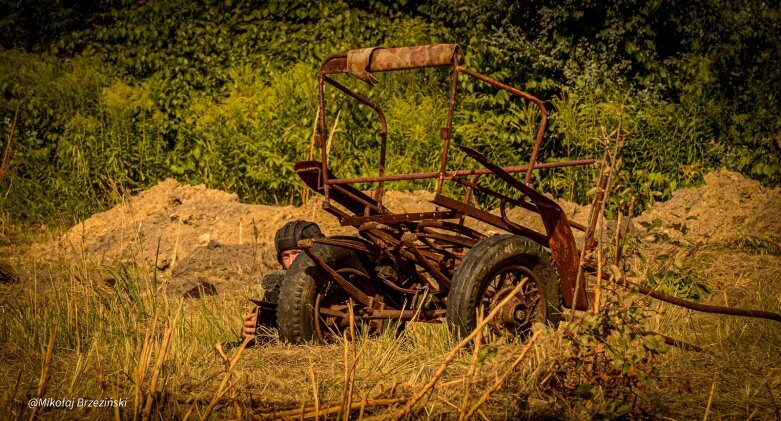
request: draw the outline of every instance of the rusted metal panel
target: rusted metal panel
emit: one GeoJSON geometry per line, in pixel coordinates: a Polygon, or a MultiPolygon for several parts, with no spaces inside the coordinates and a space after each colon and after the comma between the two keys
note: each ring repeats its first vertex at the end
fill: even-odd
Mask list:
{"type": "MultiPolygon", "coordinates": [[[[337,185],[334,190],[330,192],[329,196],[349,211],[355,214],[364,214],[368,207],[370,214],[375,214],[386,213],[388,210],[377,203],[377,201],[354,187],[347,185],[337,185]]],[[[319,161],[300,161],[295,164],[294,169],[307,186],[318,193],[325,194],[324,188],[327,183],[324,178],[323,164],[319,161]]],[[[329,176],[334,177],[329,171],[329,176]]]]}
{"type": "Polygon", "coordinates": [[[434,320],[445,315],[446,311],[447,310],[441,309],[435,310],[427,310],[423,311],[413,310],[373,310],[366,316],[361,317],[365,319],[399,319],[407,321],[429,321],[434,320]]]}

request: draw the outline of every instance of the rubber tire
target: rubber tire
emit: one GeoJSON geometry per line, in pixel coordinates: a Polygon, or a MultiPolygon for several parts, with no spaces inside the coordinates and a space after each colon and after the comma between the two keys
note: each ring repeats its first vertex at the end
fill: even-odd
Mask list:
{"type": "MultiPolygon", "coordinates": [[[[277,312],[278,330],[280,339],[285,342],[296,344],[304,344],[315,341],[314,310],[314,305],[317,294],[322,282],[328,278],[327,274],[306,254],[302,252],[288,269],[280,290],[277,312]]],[[[351,268],[366,271],[367,263],[361,260],[356,252],[349,249],[315,243],[312,248],[313,253],[334,269],[351,268]]]]}
{"type": "Polygon", "coordinates": [[[562,312],[562,303],[559,276],[548,250],[526,237],[508,234],[492,236],[479,242],[467,253],[453,277],[452,285],[448,295],[446,316],[451,333],[458,339],[467,336],[476,328],[476,306],[480,299],[478,295],[488,277],[502,266],[512,262],[518,263],[532,271],[539,281],[538,289],[542,291],[547,307],[547,323],[555,327],[559,323],[562,312]]]}

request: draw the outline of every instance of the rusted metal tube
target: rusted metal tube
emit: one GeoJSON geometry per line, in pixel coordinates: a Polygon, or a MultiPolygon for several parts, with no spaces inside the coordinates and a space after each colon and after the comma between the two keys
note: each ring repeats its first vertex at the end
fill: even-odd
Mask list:
{"type": "Polygon", "coordinates": [[[435,267],[433,263],[423,256],[421,251],[413,244],[418,235],[411,233],[405,233],[401,239],[411,254],[414,255],[417,264],[424,268],[437,282],[441,290],[443,286],[448,289],[451,287],[451,281],[440,271],[435,267]]]}
{"type": "MultiPolygon", "coordinates": [[[[395,174],[380,176],[374,176],[330,179],[326,182],[329,184],[341,184],[364,183],[382,181],[401,181],[422,179],[437,178],[440,174],[437,172],[423,172],[421,173],[395,174]]],[[[533,169],[547,169],[578,166],[593,165],[596,161],[591,158],[586,160],[578,160],[537,164],[533,169]]],[[[459,170],[455,171],[444,171],[445,178],[473,175],[480,175],[493,174],[492,170],[484,169],[459,170]]],[[[515,166],[501,167],[507,172],[512,173],[523,172],[528,170],[530,166],[515,166]]]]}
{"type": "Polygon", "coordinates": [[[373,248],[373,244],[369,244],[364,240],[360,238],[348,239],[323,237],[325,238],[298,240],[298,246],[303,249],[310,247],[314,243],[329,245],[353,250],[369,254],[377,254],[377,251],[373,248]]]}
{"type": "Polygon", "coordinates": [[[381,128],[381,133],[387,133],[387,129],[385,117],[383,112],[381,108],[375,103],[371,101],[359,94],[351,90],[332,79],[324,76],[324,81],[329,84],[333,86],[342,92],[354,98],[363,104],[373,109],[377,113],[380,120],[381,128]]]}
{"type": "Polygon", "coordinates": [[[698,303],[669,295],[663,293],[630,281],[625,281],[627,285],[619,280],[618,284],[625,287],[631,285],[635,287],[642,293],[656,299],[678,306],[697,311],[709,313],[739,316],[772,320],[781,322],[781,314],[771,312],[762,310],[755,310],[735,308],[698,303]]]}
{"type": "Polygon", "coordinates": [[[493,226],[515,234],[523,235],[542,245],[547,247],[549,244],[547,236],[528,228],[517,225],[518,224],[509,225],[504,222],[501,217],[495,215],[481,209],[476,208],[442,195],[437,195],[432,202],[438,205],[452,209],[464,214],[468,215],[472,218],[493,226]]]}
{"type": "MultiPolygon", "coordinates": [[[[363,104],[373,109],[377,114],[381,124],[380,137],[380,147],[379,168],[378,172],[381,179],[384,175],[385,171],[387,137],[387,128],[386,119],[382,110],[377,104],[357,93],[352,91],[339,83],[325,76],[324,81],[333,86],[342,92],[354,98],[363,104]]],[[[384,183],[384,180],[380,179],[377,188],[374,199],[376,200],[379,207],[381,207],[384,183]]]]}
{"type": "Polygon", "coordinates": [[[538,106],[541,112],[540,125],[535,139],[535,143],[529,163],[529,168],[526,172],[525,180],[525,184],[529,185],[531,178],[531,171],[536,168],[535,164],[537,159],[543,136],[547,123],[547,111],[541,100],[529,94],[491,78],[458,65],[454,65],[456,71],[461,72],[466,74],[500,89],[504,90],[531,102],[538,106]]]}
{"type": "Polygon", "coordinates": [[[452,135],[453,120],[454,116],[455,100],[457,92],[458,78],[458,72],[455,67],[458,66],[459,57],[455,54],[454,59],[454,68],[451,77],[451,89],[449,99],[446,126],[441,133],[443,139],[442,154],[440,160],[439,176],[436,187],[436,194],[441,194],[441,190],[444,183],[445,173],[447,166],[449,146],[452,135]]]}
{"type": "MultiPolygon", "coordinates": [[[[372,209],[378,213],[382,213],[387,210],[382,207],[377,205],[379,204],[372,203],[346,189],[341,189],[343,187],[339,186],[334,189],[339,189],[338,193],[348,197],[358,203],[362,204],[366,208],[372,209]]],[[[331,184],[342,184],[340,183],[328,183],[331,184]]]]}
{"type": "Polygon", "coordinates": [[[327,275],[341,286],[344,291],[348,293],[348,295],[357,301],[367,306],[371,306],[372,302],[372,298],[367,295],[349,281],[345,279],[338,272],[332,268],[319,257],[313,251],[310,247],[304,247],[303,250],[312,260],[315,264],[325,271],[327,275]]]}
{"type": "MultiPolygon", "coordinates": [[[[457,182],[469,188],[489,195],[496,198],[535,213],[540,214],[540,210],[533,204],[519,200],[516,200],[484,187],[478,185],[472,181],[459,178],[454,178],[457,182]]],[[[586,227],[576,222],[568,220],[568,224],[573,228],[584,231],[586,227]]]]}
{"type": "Polygon", "coordinates": [[[460,224],[439,220],[424,220],[419,223],[418,227],[424,229],[427,227],[438,228],[455,232],[477,240],[480,240],[487,237],[478,231],[460,224]]]}
{"type": "Polygon", "coordinates": [[[347,53],[340,53],[331,55],[326,58],[321,66],[320,71],[321,74],[326,74],[343,73],[347,71],[347,53]]]}
{"type": "Polygon", "coordinates": [[[395,310],[387,309],[385,310],[374,310],[369,314],[365,316],[359,316],[364,319],[399,319],[408,321],[417,320],[433,320],[447,314],[445,309],[417,311],[418,310],[395,310]]]}

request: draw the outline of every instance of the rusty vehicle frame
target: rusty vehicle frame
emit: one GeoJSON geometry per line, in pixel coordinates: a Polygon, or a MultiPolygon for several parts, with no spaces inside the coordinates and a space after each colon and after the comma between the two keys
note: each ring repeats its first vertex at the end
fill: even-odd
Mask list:
{"type": "MultiPolygon", "coordinates": [[[[365,48],[327,57],[320,68],[318,84],[319,113],[315,143],[320,152],[320,159],[296,162],[295,171],[309,188],[323,196],[323,209],[337,218],[342,226],[357,228],[357,237],[340,236],[300,241],[299,245],[324,278],[317,281],[317,290],[311,308],[296,311],[310,312],[314,331],[303,336],[285,326],[285,317],[294,305],[287,303],[284,283],[277,314],[282,339],[294,342],[325,341],[331,332],[347,329],[355,320],[362,321],[370,331],[381,331],[388,321],[437,321],[447,313],[448,297],[454,277],[466,255],[479,243],[487,239],[487,235],[467,226],[466,220],[479,221],[509,234],[531,240],[548,252],[558,274],[558,286],[563,307],[575,310],[588,310],[593,299],[587,288],[587,279],[596,273],[594,264],[581,267],[581,250],[577,246],[573,230],[584,231],[586,255],[597,246],[592,235],[598,216],[593,214],[588,227],[569,220],[560,205],[532,187],[533,170],[595,165],[595,159],[537,162],[549,115],[542,101],[530,94],[462,66],[463,52],[457,44],[437,44],[402,48],[365,48]],[[384,112],[378,104],[334,79],[333,75],[350,74],[372,85],[376,83],[373,73],[429,68],[450,68],[450,88],[445,127],[441,129],[442,149],[438,171],[395,174],[386,174],[387,128],[384,112]],[[452,143],[454,112],[461,75],[472,78],[536,106],[540,118],[529,162],[507,166],[497,166],[476,150],[460,145],[455,145],[484,168],[477,169],[449,169],[448,158],[452,143]],[[326,87],[331,87],[373,110],[379,121],[379,163],[376,175],[346,178],[338,178],[329,171],[328,130],[326,123],[326,87]],[[383,203],[385,184],[393,181],[436,179],[433,203],[435,211],[393,214],[383,203]],[[355,267],[340,267],[340,263],[316,251],[323,247],[350,250],[386,269],[363,270],[355,267]],[[545,232],[540,232],[512,221],[505,210],[510,205],[539,215],[545,232]],[[516,199],[479,183],[482,176],[496,176],[517,193],[516,199]],[[500,202],[498,215],[478,207],[472,198],[477,192],[500,202]],[[453,198],[442,193],[444,183],[456,183],[463,187],[463,197],[453,198]],[[368,194],[355,187],[359,183],[377,185],[368,194]],[[329,301],[328,295],[339,290],[338,299],[329,301]],[[522,173],[522,180],[513,175],[522,173]]],[[[529,318],[540,318],[540,312],[506,313],[502,326],[529,326],[529,318]]],[[[502,291],[492,291],[489,301],[499,300],[502,291]]],[[[601,178],[598,183],[604,192],[605,178],[601,178]]],[[[656,299],[672,298],[656,292],[656,299]]]]}

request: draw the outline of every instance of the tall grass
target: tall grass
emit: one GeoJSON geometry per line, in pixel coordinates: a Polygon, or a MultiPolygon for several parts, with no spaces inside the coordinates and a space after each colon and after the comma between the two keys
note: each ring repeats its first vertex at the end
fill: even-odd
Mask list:
{"type": "MultiPolygon", "coordinates": [[[[34,268],[39,275],[26,284],[0,285],[3,312],[0,318],[0,352],[8,363],[0,370],[5,380],[0,405],[23,418],[31,414],[25,400],[37,396],[48,343],[55,338],[44,395],[53,398],[86,397],[118,397],[128,399],[128,407],[118,409],[122,417],[141,416],[145,409],[164,417],[204,416],[225,377],[224,394],[212,409],[216,417],[235,417],[240,409],[242,417],[315,407],[314,382],[320,407],[325,411],[342,405],[349,384],[356,417],[360,403],[366,400],[364,413],[390,417],[433,376],[456,344],[444,325],[412,323],[399,335],[392,327],[377,338],[360,337],[323,346],[273,344],[243,351],[230,375],[214,343],[236,342],[242,313],[247,307],[250,288],[187,301],[167,294],[162,275],[141,265],[80,263],[34,268]],[[355,366],[354,373],[346,382],[345,370],[355,366]]],[[[661,382],[652,377],[643,381],[648,390],[620,389],[627,393],[638,393],[645,407],[673,417],[700,418],[708,405],[711,416],[768,418],[773,414],[771,394],[781,382],[776,345],[781,338],[781,329],[773,322],[695,314],[665,305],[647,307],[651,313],[625,313],[621,306],[638,304],[637,298],[626,299],[607,291],[603,305],[616,320],[624,319],[705,348],[703,353],[674,350],[647,360],[659,370],[661,382]]],[[[414,407],[414,416],[458,416],[465,395],[471,404],[500,377],[510,376],[480,409],[487,417],[502,419],[545,416],[571,419],[624,412],[616,398],[622,391],[596,388],[602,376],[622,367],[608,360],[591,366],[596,347],[573,348],[572,336],[587,345],[590,318],[576,318],[574,323],[543,334],[514,371],[507,372],[524,345],[512,342],[482,344],[475,364],[470,351],[458,353],[429,396],[414,407]],[[470,367],[474,367],[475,377],[468,382],[470,367]]],[[[747,289],[757,276],[776,277],[765,268],[748,278],[731,278],[724,264],[712,265],[715,251],[709,249],[691,259],[693,271],[718,291],[705,301],[778,310],[776,283],[765,284],[764,289],[747,289]]],[[[113,409],[84,409],[74,412],[39,408],[37,415],[85,418],[113,416],[113,409]]],[[[756,263],[766,268],[778,256],[758,254],[744,258],[744,274],[756,263]]],[[[646,348],[612,342],[635,329],[631,328],[607,342],[614,346],[630,346],[628,356],[646,348]]],[[[236,357],[237,349],[224,346],[228,360],[236,357]]]]}

